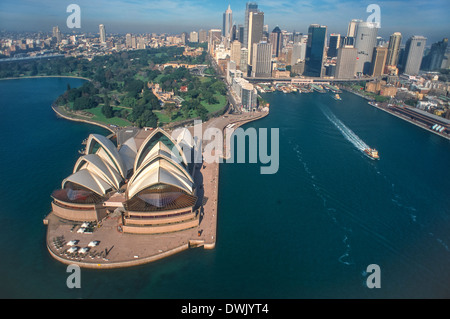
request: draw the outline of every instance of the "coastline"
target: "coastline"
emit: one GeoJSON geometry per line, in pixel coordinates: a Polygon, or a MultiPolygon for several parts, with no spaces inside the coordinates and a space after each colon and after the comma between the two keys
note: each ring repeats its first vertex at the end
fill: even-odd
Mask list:
{"type": "MultiPolygon", "coordinates": [[[[214,249],[216,245],[218,203],[219,169],[220,163],[206,163],[200,171],[203,177],[204,185],[204,195],[203,214],[197,225],[189,229],[165,234],[139,235],[139,244],[135,243],[136,234],[117,234],[116,218],[107,218],[99,229],[93,232],[97,239],[101,239],[102,245],[115,247],[112,254],[107,259],[97,260],[90,260],[66,257],[56,250],[52,244],[55,238],[62,236],[81,236],[71,234],[67,222],[62,221],[51,212],[43,221],[47,228],[47,249],[53,258],[65,264],[76,264],[83,268],[104,269],[123,268],[145,264],[171,256],[192,248],[203,247],[203,249],[214,249]],[[129,247],[135,248],[130,251],[129,247]]],[[[230,124],[235,123],[237,127],[269,115],[269,110],[248,113],[238,114],[225,114],[211,119],[203,124],[203,131],[209,127],[215,127],[223,131],[230,124]]],[[[65,119],[101,126],[111,131],[109,127],[83,119],[72,118],[60,113],[56,106],[51,106],[55,113],[65,119]]]]}
{"type": "Polygon", "coordinates": [[[21,79],[40,78],[71,78],[82,79],[88,81],[92,81],[91,79],[79,76],[73,76],[55,75],[49,75],[45,76],[32,76],[14,77],[0,78],[0,80],[12,80],[21,79]]]}
{"type": "MultiPolygon", "coordinates": [[[[436,135],[444,138],[448,140],[450,140],[450,135],[446,135],[433,130],[423,124],[419,123],[397,113],[375,104],[369,104],[372,106],[387,113],[396,117],[428,131],[435,134],[436,135]]],[[[363,95],[345,88],[340,88],[348,92],[363,98],[368,101],[372,101],[374,100],[369,98],[363,95]]]]}
{"type": "Polygon", "coordinates": [[[94,121],[91,121],[83,119],[79,119],[62,114],[57,108],[57,106],[52,105],[51,107],[58,117],[60,117],[64,119],[72,121],[81,122],[93,125],[99,126],[108,130],[114,134],[116,133],[116,131],[104,124],[99,123],[94,121]]]}
{"type": "Polygon", "coordinates": [[[446,135],[443,134],[433,130],[419,123],[405,117],[401,115],[386,109],[382,107],[375,105],[371,105],[376,108],[383,111],[396,117],[412,124],[418,127],[419,127],[446,139],[449,140],[450,140],[450,136],[446,135]]]}

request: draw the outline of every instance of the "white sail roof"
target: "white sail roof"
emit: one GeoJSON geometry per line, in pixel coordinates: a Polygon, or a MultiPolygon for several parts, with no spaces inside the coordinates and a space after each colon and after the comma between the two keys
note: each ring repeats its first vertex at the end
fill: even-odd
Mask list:
{"type": "Polygon", "coordinates": [[[120,184],[123,180],[119,172],[114,169],[111,165],[103,161],[98,155],[94,154],[88,154],[79,158],[74,167],[73,174],[82,169],[86,169],[99,176],[104,180],[110,184],[113,188],[118,189],[120,188],[120,184]]]}
{"type": "Polygon", "coordinates": [[[158,129],[153,130],[151,134],[145,139],[140,148],[136,156],[134,167],[135,173],[144,161],[147,156],[147,154],[153,147],[158,141],[162,141],[165,139],[172,145],[166,145],[168,149],[171,149],[171,153],[177,158],[179,159],[179,162],[183,162],[187,166],[187,161],[185,156],[182,150],[175,140],[167,133],[160,128],[156,128],[158,129]],[[176,153],[172,152],[173,149],[176,153]]]}
{"type": "Polygon", "coordinates": [[[64,189],[66,183],[71,182],[75,184],[80,185],[96,193],[102,197],[112,186],[97,175],[86,169],[82,169],[66,178],[62,183],[62,188],[64,189]]]}
{"type": "Polygon", "coordinates": [[[103,160],[107,162],[117,169],[117,170],[124,179],[126,175],[126,170],[121,157],[117,149],[113,143],[109,139],[104,136],[97,134],[91,134],[88,139],[86,146],[87,154],[91,154],[94,153],[100,156],[103,160]],[[101,147],[96,150],[94,150],[95,143],[98,143],[101,147]]]}

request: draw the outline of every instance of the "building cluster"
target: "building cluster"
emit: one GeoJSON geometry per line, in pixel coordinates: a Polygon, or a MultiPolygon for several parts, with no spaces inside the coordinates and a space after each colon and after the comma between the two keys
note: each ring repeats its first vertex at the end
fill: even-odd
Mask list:
{"type": "MultiPolygon", "coordinates": [[[[447,38],[432,44],[430,48],[426,48],[427,38],[419,35],[412,36],[402,43],[403,38],[401,32],[394,32],[386,42],[378,33],[380,28],[377,23],[354,19],[349,22],[346,34],[328,33],[328,26],[319,24],[311,24],[306,33],[285,31],[276,25],[272,30],[264,21],[264,13],[255,2],[246,2],[244,21],[237,24],[233,19],[233,13],[230,4],[223,14],[222,27],[205,30],[195,30],[174,35],[166,34],[132,34],[120,35],[108,34],[104,24],[99,25],[99,34],[62,34],[58,27],[54,27],[51,34],[39,34],[24,38],[4,37],[0,40],[0,54],[9,57],[37,56],[58,53],[68,56],[82,56],[90,59],[97,55],[102,55],[117,51],[153,48],[168,46],[185,46],[184,56],[200,56],[204,49],[196,46],[188,47],[187,43],[207,43],[207,50],[217,67],[226,77],[237,105],[244,110],[254,109],[257,105],[256,92],[249,80],[259,80],[290,79],[294,77],[334,80],[354,80],[372,78],[379,79],[374,83],[368,84],[365,90],[387,96],[395,96],[399,88],[405,89],[407,85],[415,89],[410,92],[423,92],[436,90],[445,91],[442,95],[448,95],[447,83],[437,80],[417,90],[415,77],[421,77],[424,73],[450,68],[450,54],[447,38]]],[[[419,86],[423,86],[423,81],[427,83],[426,76],[419,86]]]]}
{"type": "MultiPolygon", "coordinates": [[[[244,109],[254,108],[253,99],[242,96],[243,92],[248,95],[251,84],[247,80],[262,80],[290,79],[293,77],[335,80],[353,80],[375,78],[376,82],[367,84],[366,90],[385,96],[395,97],[399,88],[405,89],[401,75],[408,78],[408,85],[415,88],[417,84],[408,77],[419,77],[426,72],[450,68],[450,54],[447,38],[431,45],[431,49],[426,49],[426,38],[418,35],[411,36],[402,46],[402,33],[394,32],[386,42],[379,34],[379,25],[375,22],[369,22],[357,19],[350,20],[346,34],[332,33],[328,35],[328,29],[326,25],[314,24],[309,25],[307,34],[283,30],[276,26],[269,32],[269,26],[264,23],[264,12],[260,10],[256,2],[247,2],[245,10],[245,19],[242,25],[233,22],[233,13],[229,5],[223,16],[223,29],[211,29],[208,33],[208,52],[214,59],[219,69],[226,77],[229,85],[234,90],[233,94],[244,109]]],[[[448,93],[448,85],[444,82],[436,80],[438,83],[426,84],[443,90],[445,97],[448,93]]],[[[417,92],[416,88],[411,92],[417,92]]]]}
{"type": "MultiPolygon", "coordinates": [[[[62,34],[58,26],[53,27],[52,33],[38,33],[22,35],[10,34],[4,34],[0,40],[0,56],[3,55],[7,58],[31,58],[58,53],[67,56],[84,57],[90,59],[97,55],[103,55],[115,52],[121,51],[163,47],[168,46],[184,46],[189,43],[205,43],[207,40],[207,30],[193,31],[189,33],[185,32],[177,35],[149,33],[145,34],[108,34],[105,25],[99,24],[99,33],[89,34],[62,34]]],[[[184,55],[189,56],[197,56],[202,54],[204,48],[187,48],[184,55]]]]}

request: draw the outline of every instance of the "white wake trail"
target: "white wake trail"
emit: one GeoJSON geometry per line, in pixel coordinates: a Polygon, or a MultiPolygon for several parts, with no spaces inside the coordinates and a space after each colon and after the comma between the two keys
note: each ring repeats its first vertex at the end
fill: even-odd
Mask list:
{"type": "Polygon", "coordinates": [[[328,120],[334,124],[336,128],[340,131],[345,138],[349,141],[358,149],[362,151],[369,147],[366,143],[359,138],[355,133],[344,124],[327,108],[326,109],[321,107],[321,109],[324,114],[328,119],[328,120]]]}

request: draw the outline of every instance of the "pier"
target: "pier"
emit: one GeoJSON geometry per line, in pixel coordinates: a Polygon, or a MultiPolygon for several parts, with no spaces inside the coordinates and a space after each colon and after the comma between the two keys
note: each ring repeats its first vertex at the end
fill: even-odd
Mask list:
{"type": "MultiPolygon", "coordinates": [[[[91,231],[80,231],[83,227],[82,223],[66,220],[57,216],[52,212],[46,216],[43,222],[47,228],[47,235],[46,240],[48,251],[53,258],[65,264],[75,264],[83,268],[102,269],[122,268],[144,264],[165,258],[192,248],[202,247],[207,250],[215,248],[217,237],[218,198],[219,186],[219,163],[199,163],[193,177],[197,187],[197,194],[200,204],[191,228],[182,230],[151,234],[138,234],[126,233],[122,231],[122,218],[121,213],[115,210],[94,224],[91,231]],[[70,242],[76,242],[77,247],[87,247],[93,240],[98,244],[84,252],[68,252],[70,242]]],[[[227,113],[202,124],[202,134],[209,128],[215,128],[223,131],[228,124],[235,124],[236,128],[244,124],[268,116],[268,110],[236,114],[227,113]]],[[[123,195],[115,194],[108,199],[105,204],[119,208],[125,199],[123,195]]],[[[142,130],[137,134],[146,135],[146,131],[142,130]]],[[[193,137],[194,127],[189,127],[193,137]]]]}

